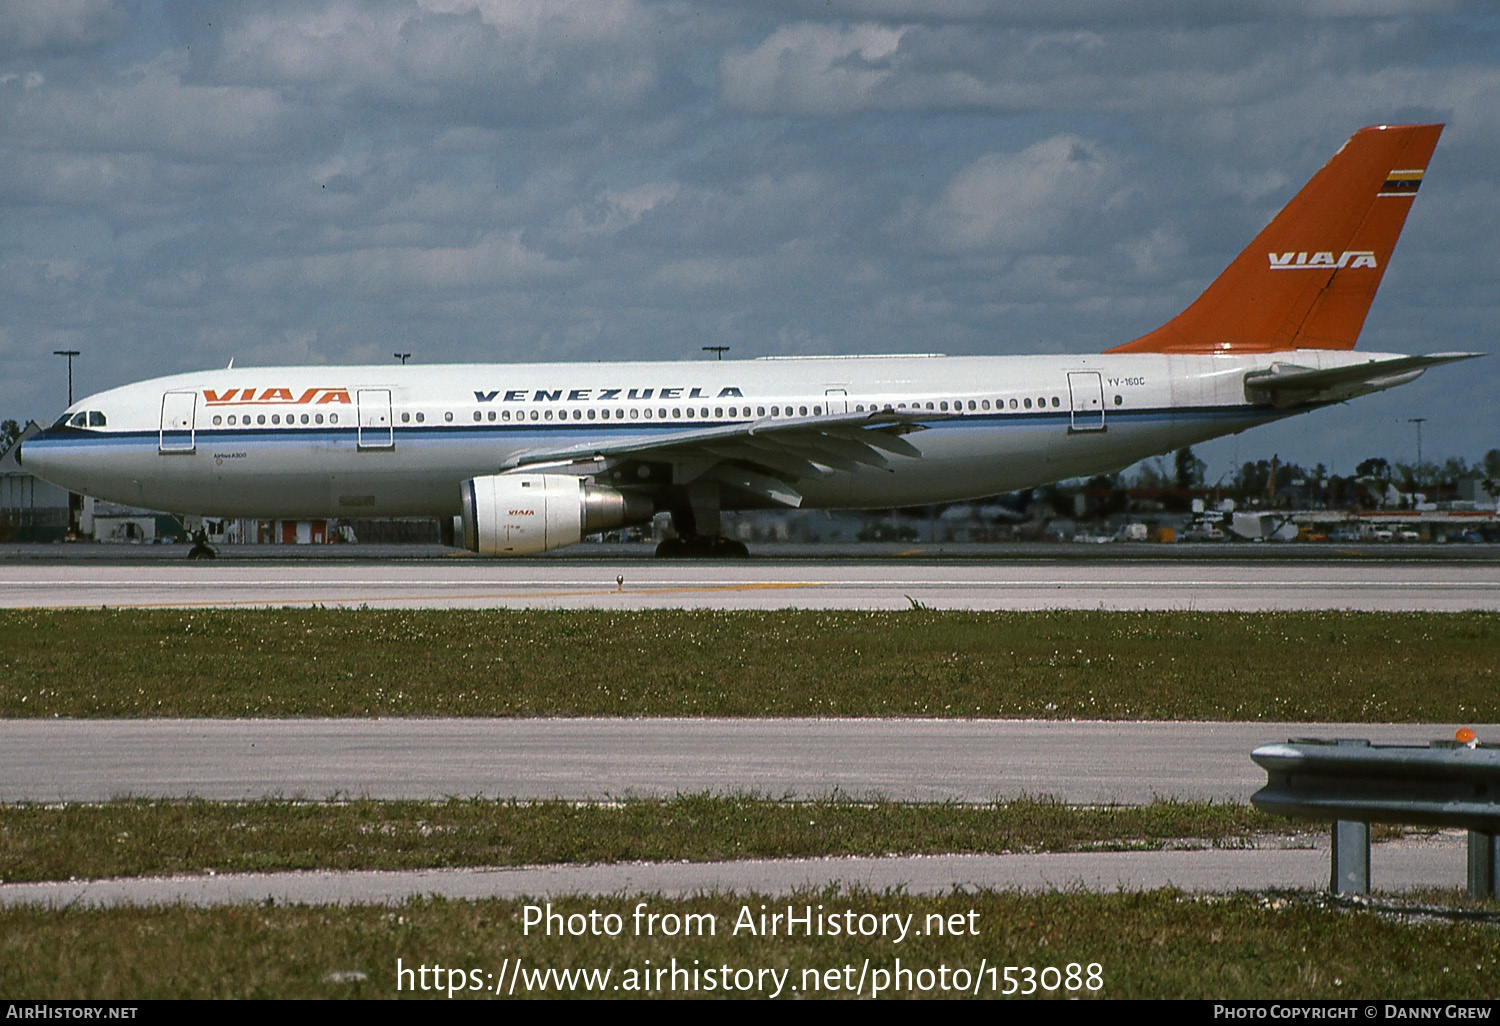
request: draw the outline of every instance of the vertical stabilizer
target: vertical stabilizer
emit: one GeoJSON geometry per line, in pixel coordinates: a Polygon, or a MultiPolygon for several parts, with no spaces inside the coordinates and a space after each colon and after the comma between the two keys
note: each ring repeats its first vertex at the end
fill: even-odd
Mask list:
{"type": "Polygon", "coordinates": [[[1357,131],[1193,304],[1166,325],[1109,352],[1232,353],[1281,351],[1300,348],[1353,349],[1443,125],[1373,126],[1357,131]]]}

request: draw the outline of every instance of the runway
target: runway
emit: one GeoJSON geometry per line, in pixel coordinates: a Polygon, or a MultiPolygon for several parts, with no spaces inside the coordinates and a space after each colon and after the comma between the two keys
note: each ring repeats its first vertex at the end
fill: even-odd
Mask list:
{"type": "MultiPolygon", "coordinates": [[[[195,798],[217,800],[366,798],[436,800],[452,797],[593,800],[705,793],[758,795],[774,799],[847,798],[979,803],[1025,796],[1049,796],[1071,804],[1144,804],[1158,798],[1245,803],[1266,779],[1249,757],[1254,747],[1295,737],[1364,737],[1378,742],[1419,744],[1452,737],[1458,725],[1076,722],[984,720],[438,719],[316,720],[0,720],[0,802],[95,802],[124,797],[195,798]]],[[[1469,724],[1484,742],[1500,740],[1500,725],[1469,724]]]]}
{"type": "Polygon", "coordinates": [[[0,608],[288,607],[309,606],[392,608],[547,608],[625,610],[672,608],[731,610],[793,608],[875,610],[908,609],[914,604],[946,610],[1091,610],[1308,611],[1315,610],[1428,611],[1500,610],[1500,563],[1488,561],[1266,560],[1202,561],[1051,561],[753,560],[741,563],[669,563],[638,559],[538,560],[518,563],[439,558],[419,561],[337,562],[324,560],[188,562],[184,560],[114,563],[87,560],[0,563],[0,608]]]}

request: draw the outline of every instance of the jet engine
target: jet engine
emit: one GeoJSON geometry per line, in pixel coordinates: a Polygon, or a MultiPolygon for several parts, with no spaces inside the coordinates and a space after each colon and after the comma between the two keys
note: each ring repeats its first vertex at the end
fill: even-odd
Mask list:
{"type": "Polygon", "coordinates": [[[642,494],[593,485],[578,477],[561,474],[515,473],[472,478],[461,483],[463,547],[483,555],[529,555],[577,543],[584,535],[650,520],[655,510],[652,501],[642,494]]]}

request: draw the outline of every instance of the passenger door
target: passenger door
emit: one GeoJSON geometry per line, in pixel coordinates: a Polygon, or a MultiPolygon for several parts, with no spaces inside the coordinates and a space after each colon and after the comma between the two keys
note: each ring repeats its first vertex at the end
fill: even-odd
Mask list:
{"type": "Polygon", "coordinates": [[[197,392],[180,390],[163,393],[159,440],[159,453],[191,453],[195,451],[195,415],[197,392]]]}
{"type": "Polygon", "coordinates": [[[361,450],[389,450],[394,448],[391,402],[391,393],[389,389],[358,389],[357,394],[358,416],[358,432],[357,447],[361,450]]]}
{"type": "Polygon", "coordinates": [[[1070,432],[1084,432],[1103,431],[1105,427],[1105,411],[1101,375],[1097,372],[1069,372],[1067,376],[1070,394],[1071,412],[1070,432]]]}

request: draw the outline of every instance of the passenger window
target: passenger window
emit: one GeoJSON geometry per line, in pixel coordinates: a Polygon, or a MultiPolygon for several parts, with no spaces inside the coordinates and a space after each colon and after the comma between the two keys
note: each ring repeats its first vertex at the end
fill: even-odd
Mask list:
{"type": "Polygon", "coordinates": [[[425,412],[416,412],[415,418],[417,423],[423,423],[425,420],[425,412]]]}
{"type": "Polygon", "coordinates": [[[757,408],[757,416],[764,417],[766,414],[766,410],[763,406],[757,408]]]}
{"type": "Polygon", "coordinates": [[[631,419],[637,419],[639,414],[639,410],[634,408],[630,409],[630,415],[631,419]]]}
{"type": "Polygon", "coordinates": [[[310,419],[308,414],[302,413],[300,419],[302,424],[307,425],[310,419]]]}
{"type": "MultiPolygon", "coordinates": [[[[262,414],[257,416],[257,425],[263,425],[266,423],[266,416],[262,414]]],[[[331,415],[331,421],[336,423],[337,419],[336,415],[331,415]]]]}
{"type": "MultiPolygon", "coordinates": [[[[281,416],[278,414],[273,414],[271,418],[272,425],[279,425],[281,421],[281,416]]],[[[403,415],[403,419],[405,419],[405,415],[403,415]]]]}
{"type": "Polygon", "coordinates": [[[480,411],[476,410],[473,413],[473,420],[478,423],[481,419],[482,415],[480,411]]]}
{"type": "Polygon", "coordinates": [[[1056,408],[1060,406],[1060,400],[1058,396],[1054,396],[1051,400],[1052,407],[1056,408]]]}
{"type": "MultiPolygon", "coordinates": [[[[334,424],[338,424],[338,416],[335,412],[329,415],[329,419],[330,423],[334,424]]],[[[265,418],[261,417],[259,422],[263,423],[265,418]]]]}
{"type": "Polygon", "coordinates": [[[1032,409],[1032,401],[1029,397],[1024,400],[1024,405],[1026,409],[1032,409]]]}
{"type": "Polygon", "coordinates": [[[214,415],[212,422],[214,426],[218,426],[222,424],[222,419],[220,415],[214,415]]]}
{"type": "Polygon", "coordinates": [[[446,422],[452,422],[454,418],[452,411],[447,411],[444,416],[446,422]]]}

